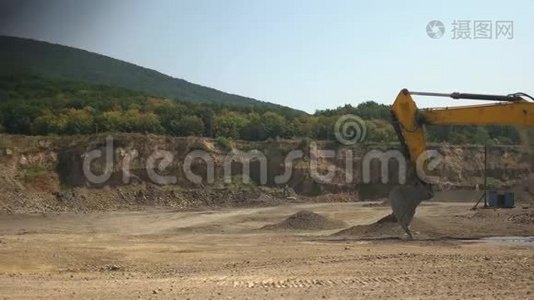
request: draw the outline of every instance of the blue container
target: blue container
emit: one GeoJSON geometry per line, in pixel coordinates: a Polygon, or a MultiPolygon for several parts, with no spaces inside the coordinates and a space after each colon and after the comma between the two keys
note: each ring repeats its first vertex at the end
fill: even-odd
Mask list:
{"type": "Polygon", "coordinates": [[[515,196],[513,192],[506,192],[504,195],[504,203],[503,207],[506,208],[514,208],[515,206],[515,196]]]}
{"type": "Polygon", "coordinates": [[[488,203],[489,207],[497,207],[498,205],[498,195],[497,191],[488,191],[486,196],[487,198],[488,203]]]}

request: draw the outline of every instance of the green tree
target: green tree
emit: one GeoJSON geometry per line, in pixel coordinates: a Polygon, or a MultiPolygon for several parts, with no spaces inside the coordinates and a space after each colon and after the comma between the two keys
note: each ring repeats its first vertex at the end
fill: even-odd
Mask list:
{"type": "Polygon", "coordinates": [[[130,132],[153,133],[160,133],[164,132],[164,130],[157,115],[153,113],[142,113],[137,109],[133,108],[126,111],[123,116],[124,117],[125,131],[130,132]]]}
{"type": "Polygon", "coordinates": [[[203,122],[205,127],[204,131],[204,135],[208,137],[214,137],[215,131],[215,117],[216,115],[213,109],[209,108],[206,108],[201,110],[199,114],[201,119],[203,122]]]}
{"type": "Polygon", "coordinates": [[[248,120],[243,116],[235,112],[228,111],[224,111],[215,117],[215,135],[218,137],[225,137],[235,139],[241,138],[240,133],[248,124],[248,120]]]}
{"type": "Polygon", "coordinates": [[[57,135],[65,133],[65,131],[67,124],[67,120],[64,115],[56,115],[52,113],[47,109],[42,115],[36,118],[32,124],[32,134],[44,135],[57,134],[57,135]]]}
{"type": "Polygon", "coordinates": [[[64,133],[69,134],[87,134],[95,132],[95,126],[93,112],[94,114],[93,108],[87,107],[83,109],[68,109],[64,114],[66,122],[64,133]]]}
{"type": "Polygon", "coordinates": [[[155,112],[159,118],[160,122],[163,127],[168,133],[173,134],[174,126],[175,122],[180,119],[184,116],[188,114],[188,110],[186,106],[180,104],[172,103],[168,103],[155,108],[155,112]]]}
{"type": "Polygon", "coordinates": [[[263,123],[261,116],[257,113],[250,113],[245,117],[247,117],[245,125],[241,129],[239,134],[242,139],[256,141],[266,140],[268,136],[263,123]]]}
{"type": "Polygon", "coordinates": [[[377,119],[375,120],[366,121],[367,131],[367,135],[366,140],[369,141],[383,143],[388,143],[397,141],[397,136],[392,126],[389,122],[382,120],[377,119]]]}
{"type": "Polygon", "coordinates": [[[489,134],[486,128],[481,126],[477,126],[475,131],[472,137],[472,143],[482,145],[487,144],[491,139],[489,134]]]}
{"type": "Polygon", "coordinates": [[[96,118],[96,122],[98,131],[107,132],[113,132],[126,131],[127,126],[126,126],[124,117],[122,111],[106,111],[101,114],[96,118]]]}
{"type": "Polygon", "coordinates": [[[172,134],[176,136],[201,136],[204,131],[204,124],[202,120],[196,116],[185,116],[179,119],[171,121],[170,128],[172,134]]]}
{"type": "Polygon", "coordinates": [[[264,127],[265,133],[268,137],[274,138],[279,137],[285,137],[286,127],[286,120],[280,115],[274,112],[267,112],[262,115],[262,122],[264,127]]]}
{"type": "Polygon", "coordinates": [[[31,134],[31,129],[33,120],[40,115],[40,107],[24,103],[10,103],[3,108],[6,116],[4,121],[4,125],[7,131],[7,132],[17,134],[31,134]]]}

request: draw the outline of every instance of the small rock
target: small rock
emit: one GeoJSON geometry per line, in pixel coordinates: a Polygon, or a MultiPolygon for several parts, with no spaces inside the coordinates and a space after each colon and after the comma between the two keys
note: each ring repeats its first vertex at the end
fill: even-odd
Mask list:
{"type": "Polygon", "coordinates": [[[157,290],[153,290],[152,293],[154,294],[158,294],[158,291],[157,290]]]}

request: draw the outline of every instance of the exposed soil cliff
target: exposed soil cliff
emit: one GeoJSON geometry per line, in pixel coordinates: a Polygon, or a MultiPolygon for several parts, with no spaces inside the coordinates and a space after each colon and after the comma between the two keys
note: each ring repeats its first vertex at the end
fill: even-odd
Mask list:
{"type": "MultiPolygon", "coordinates": [[[[116,134],[111,137],[103,135],[64,137],[36,137],[0,135],[0,211],[33,212],[52,210],[98,210],[147,205],[192,208],[202,206],[234,206],[269,205],[287,201],[313,200],[318,201],[351,201],[381,198],[386,195],[390,187],[397,184],[400,176],[399,167],[403,162],[394,157],[382,165],[379,159],[370,159],[369,152],[384,153],[391,149],[383,145],[359,145],[342,147],[333,142],[313,142],[306,140],[271,140],[263,142],[234,141],[229,144],[212,139],[195,137],[183,138],[135,134],[116,134]],[[387,184],[381,183],[384,179],[390,180],[387,184]]],[[[482,147],[468,146],[463,147],[440,145],[433,147],[441,153],[443,161],[431,174],[440,175],[438,189],[482,189],[484,152],[482,147]]],[[[534,157],[528,150],[518,147],[493,147],[488,150],[488,184],[494,188],[514,187],[521,192],[534,185],[528,181],[533,165],[534,157]]]]}

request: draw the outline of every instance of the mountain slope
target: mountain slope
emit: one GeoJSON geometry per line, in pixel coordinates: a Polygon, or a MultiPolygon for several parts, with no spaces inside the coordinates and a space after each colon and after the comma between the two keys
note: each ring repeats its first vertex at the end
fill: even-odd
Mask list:
{"type": "Polygon", "coordinates": [[[127,88],[144,92],[150,95],[171,98],[191,102],[205,102],[248,106],[257,105],[278,106],[278,105],[224,92],[188,82],[184,80],[171,77],[153,70],[98,54],[75,48],[33,40],[14,37],[0,36],[0,75],[27,74],[37,75],[47,78],[72,80],[95,84],[102,84],[127,88]]]}

